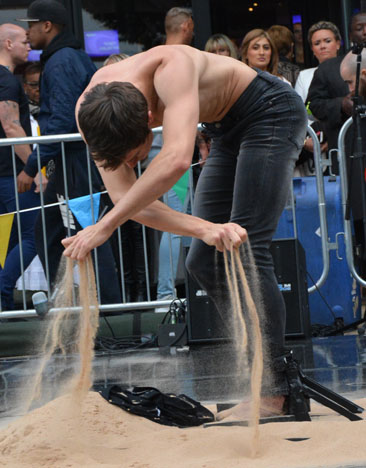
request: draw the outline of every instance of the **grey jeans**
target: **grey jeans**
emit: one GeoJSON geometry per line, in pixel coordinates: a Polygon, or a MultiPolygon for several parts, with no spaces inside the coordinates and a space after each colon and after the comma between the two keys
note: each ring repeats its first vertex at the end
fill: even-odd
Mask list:
{"type": "MultiPolygon", "coordinates": [[[[258,274],[263,306],[262,327],[268,346],[268,366],[274,364],[284,353],[284,343],[286,311],[282,295],[278,288],[269,247],[288,196],[295,163],[301,150],[306,132],[307,120],[305,108],[301,99],[290,86],[276,77],[260,71],[257,76],[221,121],[204,125],[212,141],[211,151],[200,176],[195,194],[193,215],[217,223],[236,222],[247,230],[258,274]]],[[[214,301],[222,317],[230,309],[225,302],[229,300],[223,267],[223,255],[215,255],[215,248],[209,246],[200,240],[194,238],[187,259],[187,269],[214,301]]],[[[284,375],[279,366],[276,381],[277,389],[273,388],[273,394],[286,392],[284,375]]]]}

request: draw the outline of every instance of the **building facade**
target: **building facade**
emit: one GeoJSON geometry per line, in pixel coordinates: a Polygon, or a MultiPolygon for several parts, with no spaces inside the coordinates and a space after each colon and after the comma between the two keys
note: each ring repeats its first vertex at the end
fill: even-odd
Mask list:
{"type": "MultiPolygon", "coordinates": [[[[172,6],[192,7],[195,24],[195,33],[194,46],[201,49],[210,35],[216,33],[224,33],[238,45],[248,30],[258,27],[266,29],[274,24],[284,25],[297,32],[298,41],[303,43],[304,66],[313,66],[312,55],[306,41],[307,31],[312,24],[320,20],[331,20],[341,29],[344,49],[349,48],[348,35],[348,24],[350,16],[358,11],[365,11],[366,1],[362,0],[180,0],[107,0],[103,2],[96,0],[58,0],[66,6],[70,17],[70,26],[78,38],[84,42],[86,51],[99,66],[110,53],[122,52],[130,55],[149,48],[154,45],[159,34],[164,33],[164,15],[172,6]]],[[[16,18],[23,17],[31,0],[0,0],[0,23],[10,22],[16,24],[16,18]]],[[[37,54],[31,54],[31,59],[36,58],[37,54]]]]}

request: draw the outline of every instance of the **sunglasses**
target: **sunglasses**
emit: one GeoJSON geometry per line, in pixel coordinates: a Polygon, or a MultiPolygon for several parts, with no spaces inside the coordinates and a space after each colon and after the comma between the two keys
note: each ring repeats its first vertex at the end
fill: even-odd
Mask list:
{"type": "Polygon", "coordinates": [[[39,87],[39,82],[33,82],[25,81],[24,83],[28,85],[29,86],[34,89],[39,87]]]}

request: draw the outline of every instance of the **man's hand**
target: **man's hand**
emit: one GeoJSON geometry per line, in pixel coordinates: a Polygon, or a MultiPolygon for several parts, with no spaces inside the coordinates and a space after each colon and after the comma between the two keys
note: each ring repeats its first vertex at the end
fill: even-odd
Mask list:
{"type": "Polygon", "coordinates": [[[244,242],[248,239],[247,231],[239,225],[235,223],[215,224],[213,222],[208,230],[201,238],[205,243],[211,246],[215,246],[218,251],[223,252],[225,249],[230,251],[232,247],[237,248],[244,242]]]}
{"type": "MultiPolygon", "coordinates": [[[[304,145],[304,149],[312,153],[314,152],[314,143],[312,138],[310,137],[306,139],[304,145]]],[[[320,144],[321,152],[325,152],[328,151],[328,143],[326,142],[320,144]]]]}
{"type": "Polygon", "coordinates": [[[41,177],[40,173],[37,173],[36,178],[35,176],[34,180],[36,187],[34,191],[36,193],[40,193],[41,191],[41,189],[43,193],[47,187],[48,181],[47,177],[43,174],[42,175],[42,185],[41,182],[41,177]]]}
{"type": "Polygon", "coordinates": [[[33,178],[29,176],[23,171],[21,171],[17,177],[17,188],[19,193],[22,193],[27,191],[30,190],[33,180],[33,178]]]}
{"type": "Polygon", "coordinates": [[[87,227],[73,236],[66,238],[61,241],[65,248],[64,255],[75,260],[84,260],[90,251],[107,241],[113,231],[105,228],[102,223],[98,223],[87,227]]]}

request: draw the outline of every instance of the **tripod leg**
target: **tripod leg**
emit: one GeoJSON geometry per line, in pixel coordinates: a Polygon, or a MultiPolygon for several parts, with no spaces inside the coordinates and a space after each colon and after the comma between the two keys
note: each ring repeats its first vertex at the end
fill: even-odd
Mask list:
{"type": "Polygon", "coordinates": [[[354,421],[362,420],[364,419],[357,415],[356,414],[340,404],[336,402],[336,401],[313,389],[309,388],[305,384],[304,388],[308,396],[316,401],[329,408],[335,411],[349,419],[349,420],[354,421]]]}
{"type": "MultiPolygon", "coordinates": [[[[300,368],[300,378],[303,384],[305,385],[307,390],[317,394],[325,397],[329,401],[334,401],[338,405],[343,407],[350,412],[355,413],[363,413],[364,409],[351,401],[345,398],[329,389],[328,389],[312,379],[304,375],[300,368]]],[[[311,394],[310,396],[312,399],[313,397],[311,394]]],[[[323,404],[323,402],[319,402],[323,404]]]]}
{"type": "Polygon", "coordinates": [[[301,421],[310,420],[309,412],[310,408],[309,399],[312,398],[318,402],[353,421],[364,419],[354,413],[362,413],[364,409],[336,393],[318,383],[312,379],[304,375],[299,365],[293,358],[292,351],[284,358],[285,370],[290,390],[289,397],[289,412],[294,415],[297,421],[301,421]]]}

